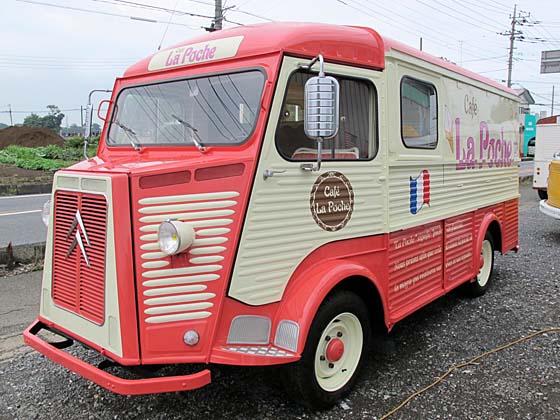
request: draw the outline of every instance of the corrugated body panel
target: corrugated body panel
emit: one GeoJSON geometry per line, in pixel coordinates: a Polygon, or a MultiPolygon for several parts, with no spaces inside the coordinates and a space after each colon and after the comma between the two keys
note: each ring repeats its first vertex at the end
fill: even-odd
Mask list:
{"type": "Polygon", "coordinates": [[[505,250],[509,250],[513,248],[518,245],[518,229],[519,225],[518,208],[518,200],[512,200],[505,203],[504,208],[504,216],[503,225],[505,229],[504,236],[504,246],[505,250]]]}
{"type": "MultiPolygon", "coordinates": [[[[319,174],[302,174],[301,169],[285,165],[286,172],[263,181],[257,180],[246,218],[230,288],[230,295],[238,300],[255,305],[268,303],[280,300],[285,287],[296,268],[306,256],[325,243],[342,239],[369,235],[382,232],[385,220],[384,211],[383,189],[379,182],[379,178],[382,174],[381,168],[369,162],[354,162],[343,168],[336,168],[348,178],[354,191],[354,209],[350,219],[345,227],[335,232],[328,232],[320,228],[313,219],[310,208],[310,196],[314,182],[319,174]]],[[[320,172],[328,172],[326,168],[320,172]]]]}
{"type": "Polygon", "coordinates": [[[406,312],[411,305],[415,306],[426,300],[427,296],[443,288],[442,276],[443,246],[443,228],[441,222],[435,222],[427,225],[391,233],[389,239],[388,259],[389,271],[388,302],[392,317],[400,317],[399,313],[406,312]]]}
{"type": "Polygon", "coordinates": [[[445,258],[444,262],[445,276],[445,286],[447,287],[458,282],[464,281],[467,274],[472,274],[474,269],[474,239],[474,212],[445,220],[445,258]]]}
{"type": "Polygon", "coordinates": [[[106,229],[107,223],[107,203],[105,197],[101,195],[64,191],[57,191],[55,195],[54,210],[54,237],[52,295],[54,303],[71,311],[97,324],[104,323],[106,229]],[[80,223],[76,222],[78,211],[81,219],[80,223]]]}
{"type": "Polygon", "coordinates": [[[389,168],[389,216],[390,230],[394,231],[407,227],[411,227],[442,218],[443,214],[442,210],[441,203],[446,193],[443,188],[444,182],[441,163],[435,163],[432,161],[426,160],[421,163],[417,161],[411,162],[393,162],[389,168]],[[425,204],[414,215],[411,211],[411,179],[417,178],[425,170],[429,175],[429,201],[425,204]]]}
{"type": "Polygon", "coordinates": [[[185,263],[176,269],[172,263],[173,258],[159,251],[156,233],[141,235],[141,256],[142,266],[141,271],[143,291],[142,300],[144,304],[143,319],[147,324],[156,324],[209,318],[214,312],[216,293],[208,283],[221,279],[223,255],[230,245],[229,236],[230,230],[229,226],[233,221],[234,211],[239,193],[235,191],[220,192],[160,197],[147,197],[139,200],[138,224],[140,232],[156,232],[160,222],[171,218],[188,222],[195,227],[196,238],[193,244],[186,252],[185,263]]]}

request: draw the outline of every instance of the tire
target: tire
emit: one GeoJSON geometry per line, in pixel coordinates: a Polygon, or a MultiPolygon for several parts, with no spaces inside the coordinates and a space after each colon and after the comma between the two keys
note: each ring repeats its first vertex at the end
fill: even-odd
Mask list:
{"type": "Polygon", "coordinates": [[[466,283],[464,288],[467,295],[471,297],[479,297],[486,293],[487,289],[488,289],[493,272],[494,264],[494,252],[495,250],[493,237],[490,232],[486,232],[481,248],[481,255],[484,259],[483,265],[480,269],[478,274],[473,282],[466,283]]]}
{"type": "Polygon", "coordinates": [[[370,322],[368,312],[363,300],[354,293],[347,291],[340,291],[328,297],[321,305],[313,321],[308,334],[307,341],[301,359],[297,362],[286,366],[282,371],[282,378],[287,391],[293,399],[310,408],[318,410],[329,408],[349,393],[355,384],[364,365],[370,342],[370,322]]]}
{"type": "Polygon", "coordinates": [[[547,190],[543,190],[539,189],[540,190],[537,190],[539,198],[542,200],[544,200],[548,199],[548,195],[547,190]]]}

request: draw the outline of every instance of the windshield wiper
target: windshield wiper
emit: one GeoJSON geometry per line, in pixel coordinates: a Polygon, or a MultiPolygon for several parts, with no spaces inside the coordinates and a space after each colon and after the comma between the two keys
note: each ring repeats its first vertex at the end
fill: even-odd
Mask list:
{"type": "Polygon", "coordinates": [[[192,140],[195,145],[201,153],[204,153],[206,150],[205,146],[203,146],[201,139],[196,128],[186,121],[179,117],[173,114],[171,114],[171,116],[184,126],[190,129],[193,133],[192,140]]]}
{"type": "Polygon", "coordinates": [[[125,125],[121,123],[117,120],[113,120],[112,123],[113,123],[122,129],[127,135],[132,146],[136,151],[140,151],[142,149],[135,142],[135,140],[138,140],[136,132],[130,128],[125,125]]]}

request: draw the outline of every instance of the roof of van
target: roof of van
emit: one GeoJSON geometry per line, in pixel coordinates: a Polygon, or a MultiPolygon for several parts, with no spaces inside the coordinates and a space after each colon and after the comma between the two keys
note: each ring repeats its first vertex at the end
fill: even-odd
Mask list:
{"type": "Polygon", "coordinates": [[[385,69],[385,53],[391,50],[396,50],[479,81],[510,94],[517,96],[513,90],[501,84],[458,66],[452,63],[386,37],[381,36],[372,28],[313,23],[277,22],[242,26],[206,33],[153,54],[133,65],[125,71],[124,77],[135,76],[162,71],[185,65],[194,66],[210,61],[223,61],[280,52],[292,55],[312,58],[321,53],[326,60],[333,62],[348,63],[363,67],[381,70],[385,69]],[[213,47],[215,56],[207,59],[213,47]],[[173,61],[174,56],[179,60],[173,61]]]}

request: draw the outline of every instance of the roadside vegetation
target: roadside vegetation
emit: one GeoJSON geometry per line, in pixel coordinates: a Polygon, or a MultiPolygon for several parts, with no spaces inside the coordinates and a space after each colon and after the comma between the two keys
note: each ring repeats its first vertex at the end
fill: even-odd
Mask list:
{"type": "MultiPolygon", "coordinates": [[[[53,171],[69,166],[79,161],[83,160],[83,149],[84,139],[81,137],[73,137],[65,141],[63,145],[57,145],[51,144],[46,146],[32,147],[26,147],[15,145],[11,145],[0,151],[0,163],[15,166],[24,169],[34,170],[53,171]]],[[[97,148],[99,137],[94,137],[88,146],[88,156],[94,156],[97,148]]]]}

